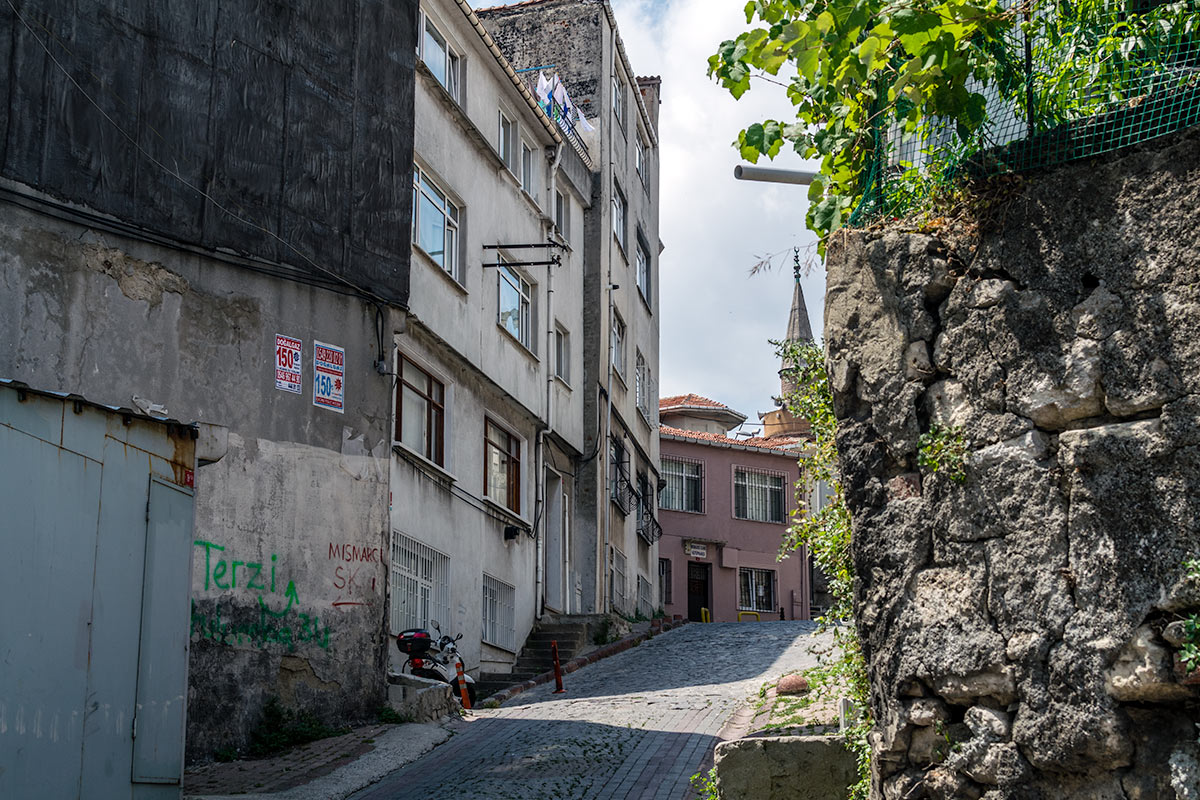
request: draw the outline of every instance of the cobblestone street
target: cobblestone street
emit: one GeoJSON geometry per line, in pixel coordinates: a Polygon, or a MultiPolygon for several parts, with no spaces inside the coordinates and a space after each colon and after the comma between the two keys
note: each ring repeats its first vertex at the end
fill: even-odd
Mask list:
{"type": "Polygon", "coordinates": [[[815,625],[805,622],[687,625],[566,676],[566,694],[554,695],[552,683],[521,693],[498,709],[480,709],[466,719],[451,723],[456,735],[427,755],[353,796],[355,800],[386,800],[427,797],[481,800],[684,798],[690,794],[689,778],[703,767],[724,728],[726,737],[736,736],[748,702],[764,682],[817,663],[813,645],[826,646],[829,637],[812,635],[815,625]]]}

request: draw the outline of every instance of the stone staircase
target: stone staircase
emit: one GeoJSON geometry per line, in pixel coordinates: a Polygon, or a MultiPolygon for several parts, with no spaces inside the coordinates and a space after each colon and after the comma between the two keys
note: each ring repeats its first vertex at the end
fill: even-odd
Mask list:
{"type": "Polygon", "coordinates": [[[513,665],[512,672],[482,672],[475,685],[480,699],[513,685],[525,682],[553,668],[552,649],[551,643],[557,640],[560,663],[565,663],[591,644],[591,632],[603,615],[550,615],[535,625],[513,665]]]}

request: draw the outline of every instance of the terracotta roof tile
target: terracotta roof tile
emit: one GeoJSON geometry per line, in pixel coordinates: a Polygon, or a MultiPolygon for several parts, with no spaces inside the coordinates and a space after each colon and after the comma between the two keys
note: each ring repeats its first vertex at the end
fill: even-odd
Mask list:
{"type": "Polygon", "coordinates": [[[687,430],[665,425],[660,425],[660,434],[720,444],[725,444],[784,452],[794,451],[798,445],[803,445],[808,441],[802,437],[778,437],[770,439],[761,437],[739,438],[730,437],[720,434],[687,430]]]}
{"type": "Polygon", "coordinates": [[[708,408],[733,411],[730,407],[707,398],[691,393],[687,394],[660,398],[659,403],[660,411],[677,408],[708,408]]]}

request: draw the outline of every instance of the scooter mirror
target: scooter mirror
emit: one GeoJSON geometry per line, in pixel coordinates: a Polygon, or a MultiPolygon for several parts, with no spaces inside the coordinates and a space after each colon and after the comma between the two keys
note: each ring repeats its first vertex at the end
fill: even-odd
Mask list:
{"type": "Polygon", "coordinates": [[[441,633],[439,623],[435,618],[430,620],[431,625],[439,634],[441,633]]]}
{"type": "Polygon", "coordinates": [[[463,635],[464,634],[460,633],[455,637],[454,642],[460,641],[463,635]]]}

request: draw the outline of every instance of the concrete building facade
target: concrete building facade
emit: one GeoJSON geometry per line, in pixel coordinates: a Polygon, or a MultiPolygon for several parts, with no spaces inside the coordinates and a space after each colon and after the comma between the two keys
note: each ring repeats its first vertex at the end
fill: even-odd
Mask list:
{"type": "MultiPolygon", "coordinates": [[[[583,210],[591,201],[591,165],[541,107],[464,1],[424,0],[417,25],[420,48],[415,95],[414,204],[411,301],[404,331],[395,337],[396,423],[392,433],[392,548],[391,633],[438,622],[443,632],[464,635],[459,648],[470,671],[507,671],[535,621],[546,610],[571,611],[578,568],[571,546],[576,490],[573,466],[583,451],[583,210]]],[[[401,667],[404,658],[393,651],[393,669],[401,667]]]]}
{"type": "Polygon", "coordinates": [[[335,8],[315,2],[265,2],[237,15],[174,0],[120,3],[48,1],[0,9],[0,338],[0,376],[149,414],[221,426],[223,459],[196,467],[191,616],[176,621],[190,636],[187,749],[190,760],[245,746],[269,698],[336,723],[372,716],[384,700],[388,623],[386,597],[393,332],[401,327],[409,295],[412,114],[417,3],[356,0],[335,8]]]}
{"type": "Polygon", "coordinates": [[[662,464],[665,486],[660,497],[663,531],[659,557],[661,603],[668,613],[684,615],[695,621],[736,622],[748,612],[756,619],[810,619],[812,614],[811,566],[803,548],[778,561],[780,545],[795,507],[795,488],[800,477],[797,455],[807,442],[801,437],[735,438],[726,434],[746,420],[745,416],[713,400],[690,394],[660,400],[662,464]]]}
{"type": "Polygon", "coordinates": [[[661,81],[636,76],[625,52],[610,3],[587,0],[534,0],[525,3],[479,10],[478,16],[514,68],[559,78],[590,130],[580,134],[592,165],[591,193],[583,214],[583,346],[580,372],[584,430],[582,457],[576,461],[577,490],[574,547],[577,574],[571,611],[590,612],[613,610],[650,615],[655,609],[659,527],[655,500],[660,479],[657,427],[658,336],[659,332],[658,267],[662,247],[658,232],[659,152],[657,121],[661,81]]]}

